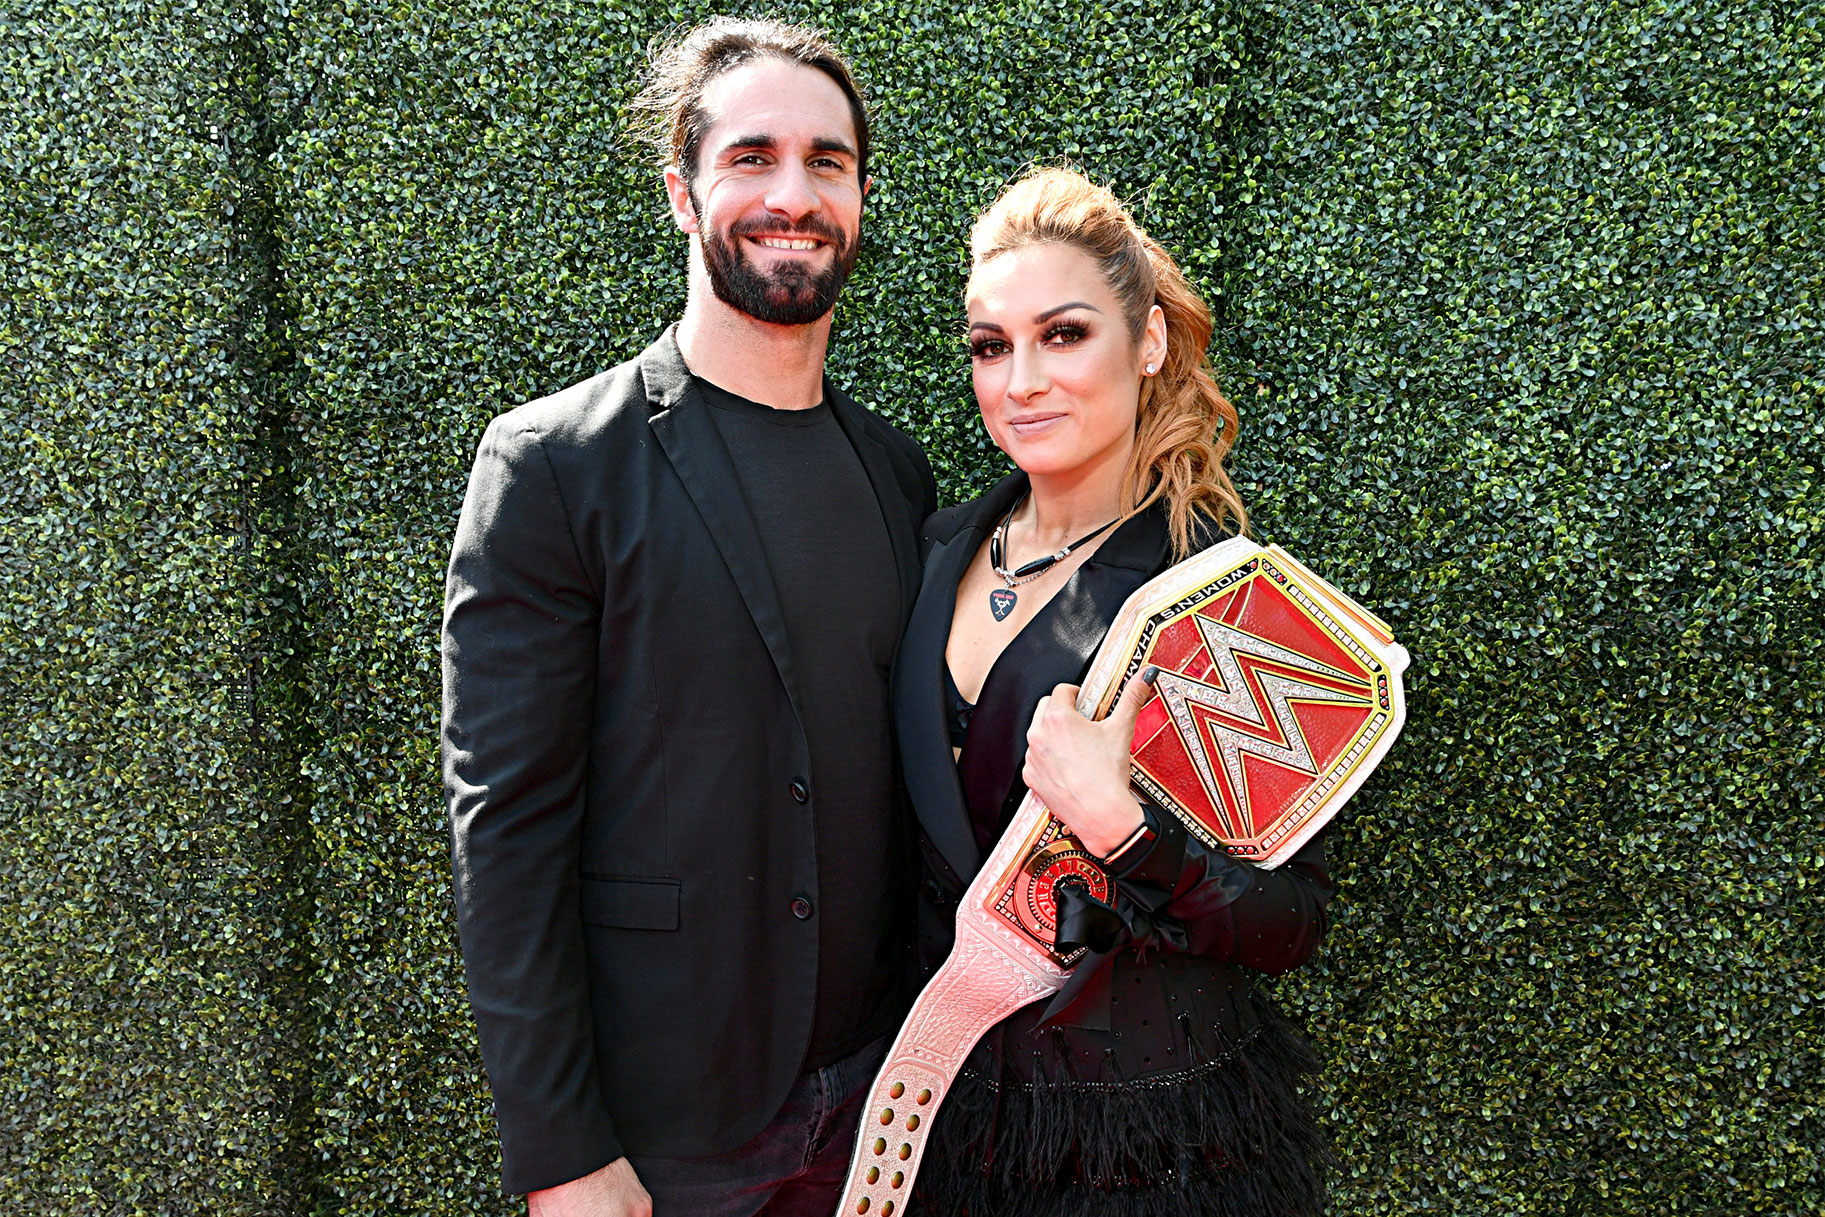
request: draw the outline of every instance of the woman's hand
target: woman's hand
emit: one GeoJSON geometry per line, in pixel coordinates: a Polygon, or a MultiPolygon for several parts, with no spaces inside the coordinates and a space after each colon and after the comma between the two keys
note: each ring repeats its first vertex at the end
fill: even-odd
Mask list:
{"type": "Polygon", "coordinates": [[[1157,670],[1149,666],[1129,685],[1106,717],[1096,722],[1085,717],[1075,708],[1079,687],[1063,683],[1038,702],[1027,736],[1027,751],[1022,776],[1024,784],[1099,858],[1106,858],[1133,835],[1145,818],[1129,784],[1132,738],[1140,710],[1151,694],[1157,670]]]}

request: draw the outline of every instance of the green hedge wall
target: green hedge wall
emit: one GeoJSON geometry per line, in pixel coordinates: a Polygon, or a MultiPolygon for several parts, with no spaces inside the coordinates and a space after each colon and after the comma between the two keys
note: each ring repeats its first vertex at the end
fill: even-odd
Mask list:
{"type": "Polygon", "coordinates": [[[267,606],[284,594],[273,560],[269,311],[273,274],[255,162],[262,122],[246,31],[181,1],[7,5],[0,51],[0,254],[8,280],[0,306],[0,722],[0,1203],[12,1213],[283,1212],[302,1165],[289,1136],[305,1076],[299,1042],[310,1026],[291,1015],[303,958],[291,852],[296,833],[272,760],[286,751],[284,681],[254,684],[283,668],[282,646],[270,646],[267,606]]]}
{"type": "MultiPolygon", "coordinates": [[[[839,311],[835,374],[928,445],[948,500],[968,496],[1001,466],[973,417],[960,338],[963,234],[998,186],[1031,158],[1069,156],[1118,189],[1212,295],[1220,371],[1245,420],[1236,472],[1258,528],[1379,606],[1414,654],[1408,735],[1340,824],[1340,916],[1318,965],[1277,985],[1331,1063],[1318,1096],[1342,1158],[1337,1214],[1811,1214],[1823,1210],[1825,778],[1821,454],[1825,40],[1817,7],[1223,3],[859,3],[769,7],[831,28],[875,87],[881,141],[862,266],[839,311]]],[[[443,567],[472,448],[489,416],[635,353],[681,308],[683,246],[621,121],[648,38],[705,5],[289,0],[202,11],[185,2],[11,3],[0,53],[0,152],[10,176],[0,235],[14,273],[1,322],[0,698],[10,730],[0,757],[0,1197],[21,1211],[262,1214],[507,1213],[455,941],[436,763],[437,623],[443,567]]]]}
{"type": "Polygon", "coordinates": [[[1262,528],[1347,576],[1352,562],[1415,654],[1409,734],[1345,834],[1347,909],[1304,1003],[1333,1064],[1326,1099],[1348,1163],[1338,1212],[1794,1214],[1825,1209],[1820,882],[1825,866],[1818,543],[1825,535],[1821,228],[1821,33],[1817,13],[1783,18],[1756,5],[1474,6],[1438,3],[1357,7],[1339,18],[1303,4],[1267,4],[1249,14],[1235,241],[1247,252],[1227,284],[1237,385],[1256,429],[1244,455],[1262,528]]]}

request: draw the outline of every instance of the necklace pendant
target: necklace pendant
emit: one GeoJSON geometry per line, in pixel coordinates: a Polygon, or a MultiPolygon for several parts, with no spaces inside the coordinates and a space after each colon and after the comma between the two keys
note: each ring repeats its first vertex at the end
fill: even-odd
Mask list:
{"type": "Polygon", "coordinates": [[[990,609],[997,622],[1004,621],[1012,612],[1017,602],[1017,593],[1009,587],[991,589],[989,595],[990,609]]]}

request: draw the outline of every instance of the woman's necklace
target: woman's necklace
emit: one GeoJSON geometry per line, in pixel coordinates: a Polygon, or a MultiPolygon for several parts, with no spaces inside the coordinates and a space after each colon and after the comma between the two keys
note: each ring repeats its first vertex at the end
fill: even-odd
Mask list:
{"type": "Polygon", "coordinates": [[[1004,582],[1005,587],[992,589],[989,594],[990,608],[996,621],[1003,621],[1012,613],[1018,598],[1013,588],[1043,574],[1078,548],[1101,534],[1117,522],[1113,519],[1056,552],[1029,562],[1012,571],[1004,568],[1005,544],[1012,517],[1028,496],[1024,493],[1011,508],[990,538],[991,567],[1004,582]]]}

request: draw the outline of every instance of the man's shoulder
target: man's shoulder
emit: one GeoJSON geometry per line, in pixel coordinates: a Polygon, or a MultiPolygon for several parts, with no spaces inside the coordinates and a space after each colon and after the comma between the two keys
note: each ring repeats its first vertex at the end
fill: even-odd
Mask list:
{"type": "Polygon", "coordinates": [[[514,438],[535,440],[548,448],[590,447],[612,437],[616,431],[645,423],[656,407],[647,382],[642,355],[514,408],[491,420],[489,434],[498,440],[514,438]]]}
{"type": "Polygon", "coordinates": [[[924,463],[925,457],[923,449],[917,441],[881,414],[840,387],[826,381],[827,386],[834,399],[832,404],[836,409],[851,411],[851,416],[859,419],[866,433],[899,455],[924,463]]]}
{"type": "Polygon", "coordinates": [[[936,484],[930,463],[921,445],[914,439],[874,411],[863,406],[841,388],[826,380],[826,392],[832,407],[854,444],[863,436],[886,454],[895,479],[912,508],[914,521],[922,518],[936,506],[936,484]]]}

